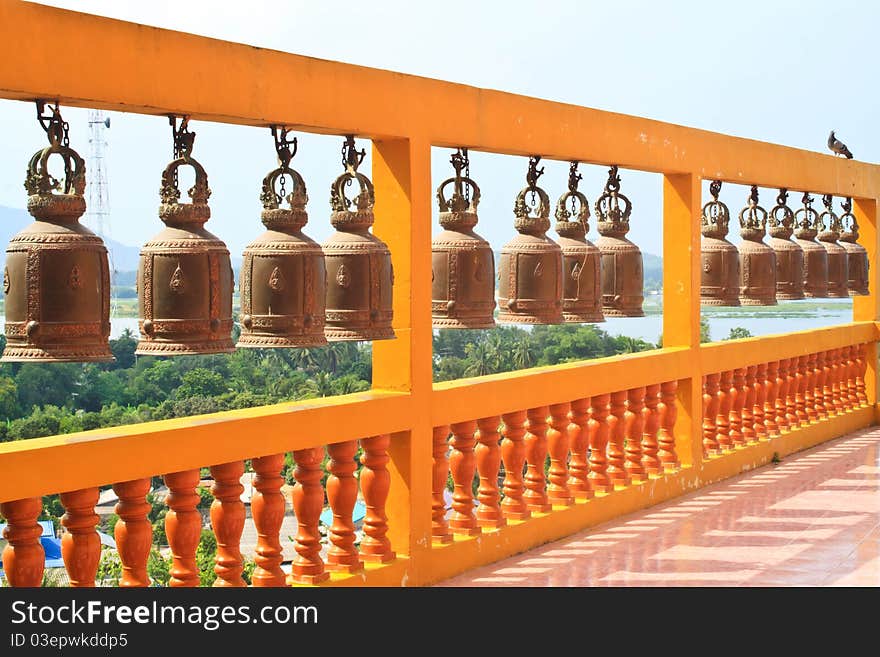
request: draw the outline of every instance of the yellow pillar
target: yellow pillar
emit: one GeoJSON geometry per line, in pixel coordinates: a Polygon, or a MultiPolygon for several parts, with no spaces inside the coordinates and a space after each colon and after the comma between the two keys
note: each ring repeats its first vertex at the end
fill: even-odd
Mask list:
{"type": "Polygon", "coordinates": [[[415,421],[410,430],[392,435],[389,466],[392,482],[387,507],[389,519],[389,537],[395,550],[409,556],[408,580],[402,583],[419,584],[418,565],[430,551],[432,435],[430,404],[432,391],[431,264],[431,207],[430,144],[425,140],[394,139],[373,141],[373,180],[376,197],[375,234],[390,246],[394,270],[394,287],[393,298],[395,339],[373,343],[373,387],[410,392],[415,421]]]}
{"type": "MultiPolygon", "coordinates": [[[[859,242],[868,250],[869,268],[868,275],[869,295],[853,297],[853,321],[880,321],[880,262],[877,257],[880,252],[880,232],[878,228],[877,199],[854,199],[854,210],[859,226],[860,237],[859,242]]],[[[866,392],[869,402],[875,405],[875,421],[880,423],[880,410],[878,406],[878,360],[877,343],[869,343],[867,350],[867,370],[865,376],[866,392]]]]}
{"type": "Polygon", "coordinates": [[[663,177],[663,348],[680,347],[690,349],[691,376],[678,382],[678,414],[675,430],[677,452],[683,466],[699,467],[702,459],[701,427],[702,415],[700,344],[700,240],[701,178],[694,174],[670,174],[663,177]]]}

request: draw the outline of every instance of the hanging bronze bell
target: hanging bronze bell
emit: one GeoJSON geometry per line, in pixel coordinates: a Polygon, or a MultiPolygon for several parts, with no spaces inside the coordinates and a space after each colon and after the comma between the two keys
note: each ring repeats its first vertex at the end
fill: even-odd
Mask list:
{"type": "Polygon", "coordinates": [[[740,258],[740,301],[742,305],[776,305],[776,256],[774,250],[764,243],[767,218],[767,211],[758,204],[758,189],[753,184],[747,204],[739,214],[742,241],[738,247],[740,258]]]}
{"type": "Polygon", "coordinates": [[[188,131],[188,118],[184,117],[178,129],[175,117],[171,117],[175,159],[167,165],[162,174],[159,215],[166,227],[141,248],[138,275],[140,339],[135,354],[160,356],[223,353],[235,351],[231,337],[233,276],[229,252],[222,241],[203,227],[210,217],[208,180],[204,168],[192,156],[195,133],[188,131]],[[181,203],[177,177],[180,166],[191,166],[195,174],[195,184],[188,192],[192,203],[181,203]]]}
{"type": "Polygon", "coordinates": [[[804,255],[804,296],[810,298],[827,298],[828,276],[828,261],[827,252],[815,239],[819,231],[819,215],[811,206],[813,200],[809,192],[805,192],[802,199],[803,206],[795,214],[795,241],[802,248],[804,255]]]}
{"type": "Polygon", "coordinates": [[[301,232],[308,221],[306,206],[308,199],[306,186],[300,174],[288,166],[297,149],[297,139],[288,140],[287,131],[273,127],[272,133],[280,166],[263,178],[261,198],[263,209],[260,217],[267,230],[244,249],[240,280],[241,302],[241,334],[236,346],[253,348],[314,347],[328,344],[324,335],[326,274],[323,252],[318,244],[301,232]],[[293,189],[287,194],[285,186],[289,175],[293,189]],[[290,205],[286,208],[281,207],[284,200],[290,205]]]}
{"type": "Polygon", "coordinates": [[[820,214],[819,223],[822,229],[818,236],[819,244],[827,251],[828,276],[827,296],[833,298],[849,298],[848,283],[848,273],[847,250],[838,243],[841,227],[839,218],[833,210],[832,203],[833,199],[831,195],[823,195],[823,203],[826,209],[820,214]]]}
{"type": "Polygon", "coordinates": [[[337,231],[322,245],[327,273],[325,337],[330,341],[367,340],[391,339],[395,337],[392,327],[392,300],[393,272],[390,252],[386,244],[368,231],[374,222],[374,189],[369,179],[356,170],[365,156],[365,151],[356,151],[353,136],[347,136],[342,151],[345,170],[331,185],[331,223],[337,231]],[[360,192],[353,200],[347,199],[343,189],[353,181],[358,183],[360,192]]]}
{"type": "Polygon", "coordinates": [[[555,215],[557,222],[555,226],[563,256],[563,317],[565,322],[570,323],[588,322],[592,323],[605,321],[602,309],[601,284],[601,255],[598,248],[586,238],[589,228],[588,221],[590,214],[587,198],[578,189],[578,184],[582,177],[577,171],[577,162],[571,162],[567,191],[558,199],[555,215]]]}
{"type": "Polygon", "coordinates": [[[639,248],[625,237],[630,228],[631,203],[627,197],[619,193],[620,179],[617,165],[611,167],[603,195],[597,200],[595,206],[600,236],[595,243],[602,255],[601,269],[603,310],[605,316],[616,317],[636,317],[645,316],[642,306],[644,298],[643,261],[639,248]]]}
{"type": "Polygon", "coordinates": [[[850,296],[869,295],[868,275],[869,261],[867,251],[863,246],[857,243],[859,236],[857,219],[852,212],[852,200],[848,197],[842,205],[844,212],[840,217],[842,230],[839,241],[841,246],[847,251],[848,271],[848,288],[850,296]]]}
{"type": "Polygon", "coordinates": [[[791,240],[795,218],[794,212],[787,205],[788,191],[783,187],[777,197],[777,204],[769,211],[767,223],[770,236],[769,245],[774,251],[776,255],[776,270],[777,280],[776,295],[777,299],[790,300],[804,299],[804,252],[799,244],[791,240]]]}
{"type": "Polygon", "coordinates": [[[114,361],[108,342],[110,332],[109,309],[110,288],[108,254],[101,238],[78,222],[85,210],[85,168],[83,160],[69,145],[68,125],[62,118],[57,104],[50,115],[44,115],[45,103],[37,102],[38,119],[48,135],[50,145],[34,154],[29,163],[25,183],[28,196],[27,209],[36,221],[14,236],[8,245],[4,275],[6,345],[1,361],[82,362],[114,361]],[[65,180],[56,180],[49,172],[48,161],[55,154],[64,162],[65,180]]]}
{"type": "Polygon", "coordinates": [[[534,324],[557,324],[563,322],[562,305],[562,251],[559,245],[545,235],[550,226],[549,215],[549,198],[545,191],[536,184],[544,169],[536,169],[541,156],[534,156],[530,158],[527,176],[527,186],[517,194],[514,209],[515,219],[514,226],[519,234],[502,247],[499,277],[499,322],[534,324]],[[531,206],[525,199],[530,194],[531,206]]]}
{"type": "Polygon", "coordinates": [[[703,206],[701,220],[701,304],[709,306],[739,306],[739,287],[740,283],[739,260],[739,251],[727,238],[730,217],[728,207],[719,198],[722,182],[717,180],[710,183],[710,190],[713,200],[703,206]]]}
{"type": "Polygon", "coordinates": [[[495,276],[494,257],[490,244],[473,230],[478,221],[477,212],[480,196],[479,186],[469,177],[469,163],[467,148],[462,148],[452,155],[451,162],[455,170],[455,177],[447,179],[436,189],[439,206],[439,222],[444,230],[432,240],[432,324],[434,328],[451,328],[484,329],[494,327],[495,289],[495,276]],[[454,189],[448,201],[443,190],[452,183],[454,189]]]}

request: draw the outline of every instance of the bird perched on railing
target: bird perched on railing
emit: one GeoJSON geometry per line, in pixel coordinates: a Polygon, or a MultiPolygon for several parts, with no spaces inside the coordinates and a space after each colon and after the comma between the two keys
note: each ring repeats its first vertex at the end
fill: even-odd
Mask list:
{"type": "Polygon", "coordinates": [[[832,130],[828,138],[827,143],[828,148],[837,155],[843,155],[848,159],[852,159],[853,155],[846,145],[835,137],[835,131],[832,130]]]}

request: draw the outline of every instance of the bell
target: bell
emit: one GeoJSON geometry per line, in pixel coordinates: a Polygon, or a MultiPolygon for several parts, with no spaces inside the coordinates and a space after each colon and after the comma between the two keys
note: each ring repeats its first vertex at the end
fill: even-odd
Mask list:
{"type": "Polygon", "coordinates": [[[477,209],[480,198],[480,189],[469,176],[469,163],[467,148],[462,148],[450,159],[457,175],[446,180],[436,189],[440,212],[439,221],[443,229],[432,241],[432,324],[434,328],[451,328],[484,329],[494,327],[495,289],[495,276],[494,257],[490,244],[472,230],[478,222],[477,209]],[[443,189],[453,183],[452,197],[447,200],[443,189]]]}
{"type": "Polygon", "coordinates": [[[140,339],[135,354],[160,356],[224,353],[235,351],[231,336],[233,274],[228,250],[223,242],[203,227],[210,217],[208,180],[204,168],[191,156],[196,133],[188,131],[188,117],[183,118],[178,129],[175,116],[170,119],[174,140],[174,160],[163,170],[160,197],[159,217],[167,226],[141,248],[138,275],[140,339]],[[181,203],[177,177],[179,168],[185,165],[192,167],[195,174],[195,184],[187,193],[193,203],[181,203]]]}
{"type": "Polygon", "coordinates": [[[549,213],[549,198],[545,191],[536,184],[544,169],[536,169],[541,156],[532,156],[529,161],[526,187],[517,194],[514,209],[515,219],[514,226],[519,234],[502,247],[499,277],[499,322],[535,324],[555,324],[563,322],[562,305],[562,251],[559,245],[546,236],[546,231],[550,228],[549,213]],[[525,201],[527,193],[531,196],[531,205],[525,201]],[[536,195],[540,202],[535,206],[536,195]]]}
{"type": "Polygon", "coordinates": [[[109,311],[110,282],[107,250],[101,238],[78,222],[85,210],[85,168],[83,160],[69,145],[68,124],[64,121],[56,103],[50,115],[44,115],[45,103],[37,101],[37,117],[48,136],[50,145],[34,154],[29,163],[25,183],[28,194],[28,210],[36,221],[11,238],[7,249],[4,276],[6,345],[1,361],[80,362],[105,362],[114,360],[108,341],[110,332],[109,311]],[[63,182],[50,175],[48,160],[55,154],[63,160],[65,175],[63,182]]]}
{"type": "Polygon", "coordinates": [[[582,177],[577,171],[577,162],[571,162],[567,192],[558,199],[555,215],[557,222],[555,226],[563,256],[563,318],[566,323],[593,322],[604,322],[601,292],[601,255],[598,248],[585,238],[589,228],[588,221],[590,214],[587,198],[578,189],[578,184],[582,177]],[[569,221],[573,217],[577,218],[573,221],[569,221]]]}
{"type": "Polygon", "coordinates": [[[776,299],[791,300],[804,299],[804,279],[803,275],[804,261],[804,252],[800,245],[791,239],[794,223],[794,213],[787,205],[788,191],[783,187],[777,197],[777,203],[769,213],[767,222],[770,235],[769,244],[776,254],[776,299]]]}
{"type": "Polygon", "coordinates": [[[763,242],[767,218],[767,211],[758,204],[758,188],[753,184],[747,205],[739,214],[742,241],[738,247],[740,258],[740,301],[742,305],[776,305],[776,258],[774,250],[763,242]]]}
{"type": "Polygon", "coordinates": [[[844,213],[840,218],[842,231],[840,235],[839,243],[847,251],[848,271],[848,288],[850,296],[869,295],[868,272],[869,263],[867,251],[863,246],[857,243],[859,235],[858,228],[858,223],[855,216],[852,212],[852,200],[848,197],[842,205],[844,213]]]}
{"type": "Polygon", "coordinates": [[[263,180],[261,198],[263,208],[261,219],[267,230],[244,249],[240,280],[241,302],[241,334],[236,346],[255,348],[298,347],[314,347],[328,344],[324,334],[326,273],[323,253],[319,245],[301,232],[308,220],[306,209],[308,198],[305,184],[299,173],[288,166],[297,150],[297,139],[288,140],[286,130],[273,127],[272,132],[280,166],[269,173],[263,180]],[[285,186],[288,175],[292,181],[293,190],[287,195],[285,186]],[[289,208],[280,207],[284,199],[288,202],[289,208]]]}
{"type": "Polygon", "coordinates": [[[841,227],[839,218],[833,210],[832,203],[833,195],[823,195],[823,202],[826,209],[820,214],[819,223],[822,229],[818,236],[819,244],[827,251],[828,275],[827,297],[835,298],[849,298],[848,281],[848,273],[847,250],[838,243],[841,227]]]}
{"type": "Polygon", "coordinates": [[[701,218],[701,258],[702,262],[701,275],[701,304],[709,306],[739,306],[739,254],[737,248],[726,239],[730,219],[728,207],[718,199],[722,182],[718,179],[710,184],[710,190],[713,200],[704,205],[701,218]]]}
{"type": "Polygon", "coordinates": [[[805,297],[816,298],[827,298],[828,274],[828,259],[827,252],[815,239],[818,233],[819,215],[811,206],[813,200],[809,192],[805,192],[802,199],[803,207],[795,213],[795,241],[802,248],[804,255],[804,291],[805,297]]]}
{"type": "Polygon", "coordinates": [[[629,219],[631,212],[631,204],[627,197],[619,193],[620,181],[618,174],[618,168],[615,164],[609,171],[609,177],[603,194],[596,202],[595,207],[598,220],[598,229],[600,236],[595,243],[602,255],[601,273],[602,283],[603,311],[606,316],[617,317],[636,317],[645,316],[642,308],[644,283],[642,255],[639,248],[625,237],[629,230],[629,219]],[[622,200],[625,207],[619,207],[622,200]]]}
{"type": "Polygon", "coordinates": [[[369,178],[356,171],[365,156],[364,150],[357,153],[353,136],[348,135],[342,149],[345,171],[331,184],[331,223],[337,231],[322,245],[327,273],[325,337],[330,341],[391,339],[395,337],[392,327],[392,300],[393,272],[390,252],[386,244],[368,231],[374,222],[374,190],[369,178]],[[345,196],[344,188],[355,180],[361,190],[352,201],[345,196]]]}

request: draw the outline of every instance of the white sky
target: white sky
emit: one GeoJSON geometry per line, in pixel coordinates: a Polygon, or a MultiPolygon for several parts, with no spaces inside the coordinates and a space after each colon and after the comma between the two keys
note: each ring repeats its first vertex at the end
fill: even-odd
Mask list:
{"type": "MultiPolygon", "coordinates": [[[[42,3],[317,57],[384,68],[642,116],[824,152],[827,133],[833,127],[860,160],[878,161],[880,143],[877,127],[878,105],[876,25],[880,24],[879,4],[853,0],[815,1],[664,2],[564,0],[490,2],[374,0],[367,2],[214,2],[190,0],[80,0],[42,3]]],[[[225,240],[234,254],[260,232],[259,180],[276,164],[268,129],[193,122],[191,126],[198,134],[194,153],[209,173],[213,217],[206,227],[225,240]]],[[[166,118],[113,113],[107,162],[111,193],[111,236],[122,242],[138,246],[162,228],[157,215],[160,171],[171,157],[170,133],[166,118]]],[[[512,210],[515,193],[524,185],[526,158],[473,154],[472,174],[483,190],[479,230],[497,249],[513,235],[512,210]]],[[[24,207],[26,199],[22,183],[27,158],[45,142],[31,103],[0,100],[0,121],[4,127],[4,156],[0,162],[0,205],[24,207]]],[[[305,232],[322,241],[331,231],[327,219],[330,181],[339,173],[339,138],[305,135],[293,165],[303,174],[310,191],[310,222],[305,232]]],[[[634,201],[632,239],[648,252],[660,253],[660,178],[655,175],[623,171],[622,191],[634,201]]],[[[71,124],[71,143],[86,158],[88,154],[87,111],[70,108],[63,112],[71,124]]],[[[567,164],[549,162],[541,183],[554,200],[565,188],[567,164]]],[[[582,189],[593,203],[604,185],[605,167],[585,167],[582,189]]],[[[435,185],[450,174],[448,149],[436,149],[434,163],[435,185]]],[[[726,185],[721,195],[735,213],[741,208],[748,190],[726,185]]],[[[772,207],[775,190],[762,190],[762,205],[772,207]]]]}

